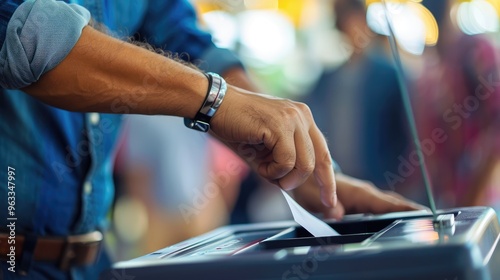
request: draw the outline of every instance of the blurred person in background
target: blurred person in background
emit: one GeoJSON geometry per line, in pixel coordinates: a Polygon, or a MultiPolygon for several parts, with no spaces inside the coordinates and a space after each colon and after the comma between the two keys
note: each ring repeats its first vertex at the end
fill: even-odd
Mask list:
{"type": "Polygon", "coordinates": [[[490,205],[500,209],[500,81],[497,51],[484,35],[464,35],[452,19],[450,9],[454,1],[426,1],[422,2],[431,10],[439,25],[439,39],[437,45],[424,53],[425,65],[413,98],[420,139],[438,139],[429,144],[425,155],[437,200],[437,206],[442,208],[475,205],[490,205]]]}
{"type": "Polygon", "coordinates": [[[406,154],[407,146],[411,143],[407,136],[406,120],[396,73],[385,53],[385,47],[386,37],[374,34],[367,25],[365,0],[334,0],[333,5],[336,28],[344,35],[346,40],[352,47],[352,54],[346,62],[337,68],[325,70],[305,101],[310,107],[317,121],[318,125],[327,138],[332,155],[339,164],[344,172],[358,178],[371,181],[381,188],[403,190],[399,184],[392,186],[385,176],[386,172],[397,172],[398,157],[406,154]]]}

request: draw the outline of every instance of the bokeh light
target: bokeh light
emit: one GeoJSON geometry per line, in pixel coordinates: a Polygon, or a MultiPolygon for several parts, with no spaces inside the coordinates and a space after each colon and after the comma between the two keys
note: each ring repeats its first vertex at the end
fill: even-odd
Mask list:
{"type": "Polygon", "coordinates": [[[250,57],[261,63],[276,63],[287,57],[295,49],[295,30],[293,24],[288,17],[277,11],[269,10],[250,10],[239,14],[238,17],[240,30],[241,54],[245,56],[250,57]]]}
{"type": "Polygon", "coordinates": [[[203,14],[203,20],[208,29],[212,35],[214,43],[219,47],[234,50],[236,44],[238,39],[238,26],[236,20],[234,16],[225,11],[215,10],[203,14]]]}
{"type": "MultiPolygon", "coordinates": [[[[437,41],[437,28],[431,28],[435,22],[427,25],[425,21],[430,19],[428,16],[424,18],[423,15],[429,15],[433,19],[432,15],[428,12],[424,12],[424,7],[420,4],[411,2],[405,3],[400,3],[392,2],[387,4],[387,11],[391,19],[393,31],[397,41],[402,49],[412,54],[418,55],[423,53],[427,41],[437,41]],[[427,31],[430,29],[433,32],[427,31]],[[434,36],[435,38],[430,38],[434,36]]],[[[380,2],[374,2],[368,6],[367,13],[367,22],[369,27],[376,33],[383,35],[389,36],[389,31],[386,17],[384,4],[380,2]]]]}
{"type": "Polygon", "coordinates": [[[461,2],[456,10],[456,20],[459,27],[465,34],[472,35],[498,31],[500,26],[499,15],[497,14],[495,6],[493,6],[492,2],[485,0],[474,0],[468,1],[461,2]]]}
{"type": "Polygon", "coordinates": [[[412,6],[422,20],[425,26],[425,30],[426,32],[425,37],[425,41],[426,45],[436,45],[439,37],[439,28],[436,20],[432,14],[427,8],[420,4],[414,4],[412,6]]]}

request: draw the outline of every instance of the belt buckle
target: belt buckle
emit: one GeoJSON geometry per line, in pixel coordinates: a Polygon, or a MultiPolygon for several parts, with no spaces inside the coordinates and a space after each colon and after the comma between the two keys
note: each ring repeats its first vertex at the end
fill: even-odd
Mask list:
{"type": "Polygon", "coordinates": [[[74,263],[77,260],[90,263],[89,259],[93,259],[95,261],[98,249],[94,250],[89,245],[99,246],[99,245],[103,238],[102,233],[98,231],[95,231],[90,233],[81,235],[69,236],[66,239],[59,263],[59,268],[63,271],[67,271],[74,263]]]}

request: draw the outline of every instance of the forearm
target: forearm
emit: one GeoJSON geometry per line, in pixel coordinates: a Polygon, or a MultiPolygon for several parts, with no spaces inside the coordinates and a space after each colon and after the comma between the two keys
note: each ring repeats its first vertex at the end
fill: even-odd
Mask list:
{"type": "Polygon", "coordinates": [[[142,48],[113,38],[97,31],[89,26],[85,27],[79,40],[67,57],[56,67],[42,76],[37,82],[24,89],[28,93],[51,105],[68,110],[77,111],[92,111],[110,113],[128,113],[173,115],[185,117],[193,117],[205,98],[208,86],[208,80],[201,72],[185,66],[170,59],[142,48]]]}

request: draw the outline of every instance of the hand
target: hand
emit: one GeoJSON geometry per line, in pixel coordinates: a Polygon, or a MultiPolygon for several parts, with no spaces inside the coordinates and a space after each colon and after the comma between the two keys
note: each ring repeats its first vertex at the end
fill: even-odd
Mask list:
{"type": "Polygon", "coordinates": [[[227,94],[221,106],[211,121],[211,133],[245,159],[264,178],[286,190],[291,190],[303,184],[312,174],[323,204],[327,207],[332,207],[336,205],[336,189],[330,153],[325,140],[315,123],[309,108],[305,104],[253,93],[234,87],[228,86],[227,94]]]}
{"type": "Polygon", "coordinates": [[[418,210],[428,209],[421,205],[412,202],[406,199],[394,192],[386,191],[382,191],[378,189],[370,182],[353,178],[343,174],[336,174],[337,192],[339,200],[336,207],[326,207],[318,203],[319,199],[317,189],[314,185],[314,180],[310,179],[302,186],[294,190],[294,196],[297,202],[310,211],[323,214],[325,218],[330,218],[341,219],[345,214],[358,213],[369,213],[378,214],[390,212],[418,210]]]}

